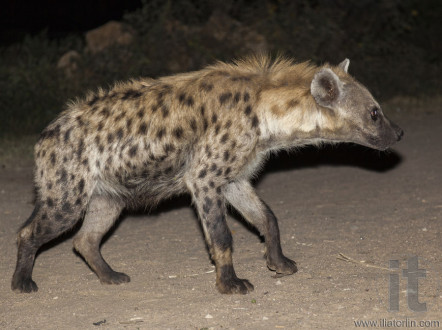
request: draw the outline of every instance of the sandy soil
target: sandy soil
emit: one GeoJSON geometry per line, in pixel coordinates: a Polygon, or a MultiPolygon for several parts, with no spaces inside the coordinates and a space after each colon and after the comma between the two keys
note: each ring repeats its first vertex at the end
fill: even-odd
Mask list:
{"type": "Polygon", "coordinates": [[[406,131],[404,140],[389,153],[381,153],[351,145],[318,149],[308,148],[291,155],[283,154],[271,160],[256,184],[257,190],[278,215],[285,254],[297,261],[299,273],[276,279],[266,267],[263,257],[264,246],[259,237],[234,215],[228,220],[234,239],[234,262],[238,276],[251,280],[256,290],[248,295],[221,295],[216,291],[214,268],[210,261],[200,227],[188,198],[179,198],[163,204],[152,215],[126,214],[118,225],[109,235],[102,248],[103,254],[115,270],[127,272],[132,282],[118,286],[101,285],[97,278],[72,248],[72,234],[45,248],[36,259],[33,278],[39,286],[39,292],[32,294],[18,294],[10,291],[10,280],[14,269],[16,255],[15,232],[32,211],[32,167],[18,162],[15,167],[5,166],[0,171],[0,329],[93,329],[99,327],[114,329],[194,329],[355,328],[355,321],[439,321],[442,328],[442,265],[441,261],[442,199],[442,110],[430,108],[420,114],[394,112],[392,116],[406,131]],[[427,312],[414,312],[407,307],[407,279],[401,275],[410,256],[419,256],[419,268],[426,270],[426,278],[419,278],[418,301],[426,303],[427,312]],[[400,281],[399,312],[389,311],[389,274],[397,274],[400,281]],[[389,260],[399,260],[399,270],[388,271],[389,260]],[[350,258],[349,262],[338,259],[340,253],[350,258]]]}

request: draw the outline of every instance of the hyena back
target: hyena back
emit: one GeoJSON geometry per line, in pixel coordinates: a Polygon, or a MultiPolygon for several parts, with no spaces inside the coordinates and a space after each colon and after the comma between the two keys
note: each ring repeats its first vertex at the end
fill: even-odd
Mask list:
{"type": "Polygon", "coordinates": [[[326,142],[353,142],[384,151],[404,135],[400,128],[388,120],[368,90],[347,73],[349,61],[345,60],[337,66],[326,65],[318,67],[305,63],[295,64],[289,60],[256,57],[231,64],[220,63],[200,71],[152,80],[139,79],[91,94],[84,100],[75,102],[44,130],[35,148],[35,172],[36,202],[34,211],[18,234],[18,258],[11,289],[23,292],[37,291],[37,286],[31,277],[36,253],[41,246],[70,229],[83,217],[82,226],[74,240],[74,247],[81,254],[103,283],[115,284],[131,281],[126,274],[113,271],[100,255],[100,242],[125,207],[153,205],[175,194],[190,193],[197,210],[216,270],[216,286],[221,293],[246,293],[254,289],[249,281],[237,278],[232,263],[232,237],[226,223],[226,205],[230,204],[258,229],[265,239],[267,264],[270,270],[287,275],[297,272],[296,263],[283,255],[276,217],[267,205],[256,195],[249,181],[270,152],[302,145],[326,142]]]}

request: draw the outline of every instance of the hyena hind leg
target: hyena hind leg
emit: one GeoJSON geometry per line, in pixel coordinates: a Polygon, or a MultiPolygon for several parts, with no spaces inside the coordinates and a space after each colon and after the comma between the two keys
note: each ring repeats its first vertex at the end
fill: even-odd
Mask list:
{"type": "Polygon", "coordinates": [[[121,202],[117,201],[104,196],[92,196],[81,228],[74,239],[74,247],[84,258],[93,271],[97,274],[101,283],[108,284],[118,284],[130,281],[130,277],[124,273],[116,272],[111,268],[103,258],[100,251],[100,244],[103,237],[113,225],[118,218],[125,205],[121,202]]]}
{"type": "Polygon", "coordinates": [[[19,232],[17,241],[18,245],[18,251],[16,267],[12,280],[11,287],[14,291],[30,293],[39,289],[36,284],[32,279],[32,273],[36,254],[41,246],[55,238],[70,229],[80,220],[81,214],[81,208],[77,207],[74,211],[73,207],[67,212],[61,208],[52,206],[50,208],[45,202],[38,201],[35,206],[34,210],[30,217],[19,232]]]}
{"type": "Polygon", "coordinates": [[[246,220],[257,228],[264,237],[265,241],[267,265],[270,270],[276,271],[277,274],[285,275],[289,275],[297,272],[297,267],[294,261],[284,256],[281,246],[280,239],[280,234],[277,220],[271,209],[258,197],[249,182],[235,182],[228,185],[225,192],[225,196],[227,200],[235,209],[239,211],[246,220]]]}

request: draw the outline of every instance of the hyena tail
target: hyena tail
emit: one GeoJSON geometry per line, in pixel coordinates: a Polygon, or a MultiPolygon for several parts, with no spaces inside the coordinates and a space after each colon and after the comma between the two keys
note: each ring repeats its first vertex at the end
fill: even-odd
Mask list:
{"type": "Polygon", "coordinates": [[[34,209],[31,215],[28,219],[22,226],[18,233],[18,251],[16,267],[12,280],[11,286],[12,290],[23,292],[31,292],[39,290],[36,284],[32,279],[32,273],[35,257],[40,247],[73,227],[81,218],[81,214],[83,210],[83,206],[71,207],[68,210],[62,206],[55,206],[50,207],[45,203],[41,201],[37,201],[34,209]]]}

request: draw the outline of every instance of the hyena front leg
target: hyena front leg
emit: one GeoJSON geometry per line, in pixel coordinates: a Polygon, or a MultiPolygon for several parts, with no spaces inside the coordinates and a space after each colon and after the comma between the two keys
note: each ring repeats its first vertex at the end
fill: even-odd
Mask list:
{"type": "Polygon", "coordinates": [[[253,286],[248,280],[237,278],[232,261],[232,236],[226,222],[226,212],[224,200],[219,187],[209,190],[207,186],[194,184],[190,189],[200,218],[206,239],[211,255],[216,267],[216,286],[220,293],[230,294],[235,293],[245,294],[253,290],[253,286]]]}
{"type": "Polygon", "coordinates": [[[266,256],[268,268],[280,274],[289,275],[297,272],[297,267],[295,262],[284,256],[282,250],[280,242],[280,235],[277,220],[273,212],[256,194],[250,183],[246,181],[231,182],[226,188],[225,195],[228,202],[243,215],[245,219],[256,227],[264,237],[266,246],[266,256]]]}
{"type": "Polygon", "coordinates": [[[100,252],[100,244],[103,237],[113,225],[119,216],[124,206],[122,202],[103,196],[92,196],[81,228],[74,239],[74,247],[84,258],[88,264],[97,275],[101,283],[108,284],[118,284],[130,281],[130,277],[124,273],[116,272],[109,266],[103,258],[100,252]]]}

